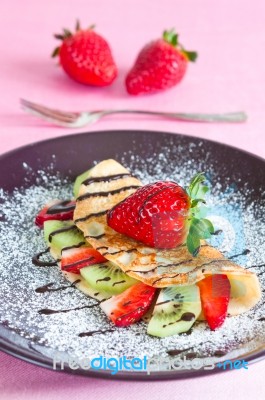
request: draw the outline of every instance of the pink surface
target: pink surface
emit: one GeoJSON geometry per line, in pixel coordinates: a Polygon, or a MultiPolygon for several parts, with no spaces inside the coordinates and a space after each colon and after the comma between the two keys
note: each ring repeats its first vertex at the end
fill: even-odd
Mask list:
{"type": "MultiPolygon", "coordinates": [[[[69,130],[53,127],[25,114],[20,110],[18,101],[20,97],[68,110],[115,108],[136,108],[171,111],[219,112],[245,110],[250,117],[246,124],[228,125],[186,123],[128,116],[110,117],[86,130],[125,129],[150,129],[184,133],[219,141],[239,147],[265,157],[264,134],[265,117],[264,76],[264,43],[265,31],[264,25],[265,3],[261,0],[224,0],[220,1],[202,0],[136,0],[132,1],[112,0],[49,0],[41,1],[27,0],[21,1],[9,0],[1,3],[0,28],[1,32],[0,51],[1,56],[0,71],[1,94],[0,101],[0,153],[31,142],[84,130],[69,130]],[[187,48],[199,50],[198,63],[189,66],[188,74],[179,86],[164,93],[143,97],[129,97],[126,93],[123,83],[126,70],[130,67],[139,49],[151,39],[159,36],[162,30],[174,26],[181,34],[180,38],[187,48]],[[96,22],[98,29],[109,41],[119,68],[119,77],[111,87],[99,89],[82,86],[70,80],[49,56],[56,43],[52,36],[53,32],[60,32],[62,26],[72,28],[78,16],[84,27],[96,22]]],[[[112,400],[118,396],[125,399],[149,397],[155,399],[162,397],[189,399],[193,396],[205,399],[220,399],[232,397],[236,399],[265,398],[264,371],[265,361],[254,365],[247,371],[238,371],[194,380],[144,383],[136,382],[111,382],[53,373],[2,354],[0,358],[0,399],[44,399],[48,396],[53,399],[92,398],[112,400]]]]}

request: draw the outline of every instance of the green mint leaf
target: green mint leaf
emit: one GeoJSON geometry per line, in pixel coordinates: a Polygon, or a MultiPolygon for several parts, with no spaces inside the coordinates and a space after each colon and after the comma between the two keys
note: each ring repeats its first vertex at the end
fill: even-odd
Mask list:
{"type": "Polygon", "coordinates": [[[192,234],[190,235],[199,239],[206,239],[210,238],[214,230],[212,223],[207,219],[201,219],[193,218],[190,225],[189,234],[192,234]]]}
{"type": "Polygon", "coordinates": [[[197,199],[193,199],[191,203],[191,208],[194,208],[195,207],[200,203],[206,204],[206,201],[203,199],[199,198],[197,199]]]}
{"type": "Polygon", "coordinates": [[[198,255],[200,248],[200,241],[197,237],[193,236],[189,233],[187,237],[187,239],[186,244],[189,251],[192,255],[194,257],[196,257],[198,255]]]}

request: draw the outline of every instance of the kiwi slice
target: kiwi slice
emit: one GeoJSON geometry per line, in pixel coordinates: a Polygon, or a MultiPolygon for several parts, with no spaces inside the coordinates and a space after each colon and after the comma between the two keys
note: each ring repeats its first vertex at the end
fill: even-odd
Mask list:
{"type": "Polygon", "coordinates": [[[44,226],[44,237],[46,242],[51,249],[52,253],[57,255],[60,257],[62,249],[73,246],[76,246],[85,241],[84,236],[73,223],[72,221],[48,220],[50,221],[45,221],[44,226]]]}
{"type": "Polygon", "coordinates": [[[187,286],[172,286],[162,289],[159,294],[156,304],[154,308],[152,317],[147,328],[147,333],[152,336],[163,337],[170,336],[188,331],[198,317],[201,311],[201,305],[199,288],[195,285],[191,285],[187,286]]]}
{"type": "Polygon", "coordinates": [[[78,196],[79,190],[81,185],[85,180],[89,178],[91,169],[89,169],[77,177],[74,184],[73,190],[75,198],[79,197],[78,196]]]}
{"type": "Polygon", "coordinates": [[[96,290],[103,291],[113,295],[119,294],[121,293],[131,286],[139,282],[133,278],[127,275],[117,266],[110,262],[105,263],[97,264],[82,268],[80,271],[81,275],[88,283],[92,287],[96,290]]]}

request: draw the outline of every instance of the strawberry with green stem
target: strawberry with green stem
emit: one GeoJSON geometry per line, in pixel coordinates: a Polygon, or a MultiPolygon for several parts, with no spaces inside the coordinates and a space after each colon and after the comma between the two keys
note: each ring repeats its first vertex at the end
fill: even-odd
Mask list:
{"type": "Polygon", "coordinates": [[[89,27],[88,29],[81,29],[79,22],[78,20],[74,34],[67,29],[63,29],[63,34],[58,34],[54,35],[56,39],[61,40],[62,44],[54,50],[52,57],[59,56],[60,64],[66,73],[73,79],[83,84],[97,86],[106,86],[111,84],[117,76],[117,68],[110,49],[109,45],[105,39],[94,31],[94,25],[89,27]]]}
{"type": "Polygon", "coordinates": [[[188,63],[191,62],[195,62],[198,54],[194,51],[187,51],[179,42],[179,36],[174,29],[163,32],[163,37],[148,44],[141,50],[132,68],[129,72],[125,81],[127,90],[129,94],[135,95],[147,93],[152,93],[160,90],[164,90],[172,87],[179,83],[183,78],[186,72],[188,63]]]}
{"type": "Polygon", "coordinates": [[[203,172],[195,176],[186,190],[176,183],[171,181],[160,181],[143,186],[131,195],[108,211],[107,216],[107,222],[110,227],[118,232],[126,235],[151,247],[171,249],[186,243],[189,251],[194,257],[198,255],[200,247],[200,240],[209,238],[214,231],[212,223],[207,219],[202,217],[200,205],[205,203],[204,197],[208,190],[203,172]]]}

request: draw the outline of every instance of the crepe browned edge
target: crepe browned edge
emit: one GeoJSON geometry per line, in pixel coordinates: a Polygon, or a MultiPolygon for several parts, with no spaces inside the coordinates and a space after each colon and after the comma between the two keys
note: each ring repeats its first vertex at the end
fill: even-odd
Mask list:
{"type": "MultiPolygon", "coordinates": [[[[220,251],[203,241],[199,255],[195,258],[188,252],[186,244],[170,250],[150,248],[139,242],[116,232],[107,225],[106,216],[107,211],[137,190],[132,186],[142,185],[141,181],[131,176],[127,175],[119,179],[108,182],[99,182],[80,186],[79,197],[89,193],[93,196],[77,200],[74,215],[74,219],[77,226],[83,233],[87,241],[107,259],[116,264],[128,275],[151,286],[162,288],[172,285],[185,284],[193,284],[212,273],[218,273],[248,276],[253,279],[253,274],[225,257],[220,251]]],[[[97,165],[92,175],[96,177],[129,172],[122,166],[114,160],[107,160],[97,165]]]]}

